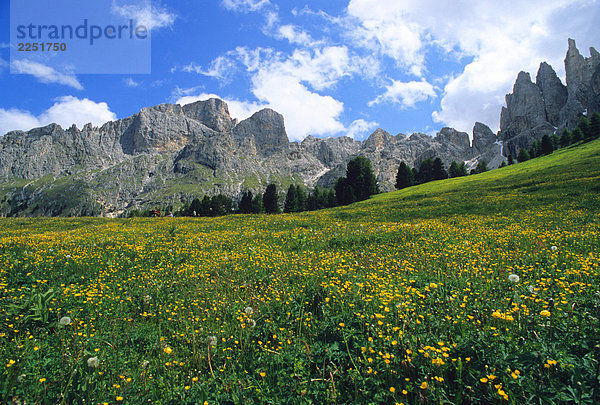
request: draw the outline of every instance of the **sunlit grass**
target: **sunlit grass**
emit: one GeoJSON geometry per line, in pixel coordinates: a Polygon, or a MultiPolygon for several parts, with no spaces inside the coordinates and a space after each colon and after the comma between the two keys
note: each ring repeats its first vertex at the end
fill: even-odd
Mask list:
{"type": "Polygon", "coordinates": [[[33,403],[139,403],[159,400],[165,403],[260,403],[415,403],[419,402],[476,403],[591,403],[598,398],[600,255],[599,235],[600,141],[477,176],[431,183],[383,195],[352,206],[310,213],[278,215],[238,215],[214,219],[6,219],[0,222],[0,355],[4,369],[0,379],[3,400],[33,403]]]}

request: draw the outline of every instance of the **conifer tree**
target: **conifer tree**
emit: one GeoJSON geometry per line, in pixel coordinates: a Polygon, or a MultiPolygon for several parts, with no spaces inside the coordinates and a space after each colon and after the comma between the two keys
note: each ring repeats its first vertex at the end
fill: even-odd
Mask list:
{"type": "Polygon", "coordinates": [[[397,171],[395,189],[401,189],[412,186],[414,183],[414,178],[412,170],[402,161],[397,171]]]}
{"type": "Polygon", "coordinates": [[[522,148],[518,151],[517,160],[519,163],[524,162],[530,159],[530,155],[528,151],[526,149],[522,148]]]}
{"type": "Polygon", "coordinates": [[[542,138],[541,143],[541,152],[543,155],[547,155],[552,154],[554,150],[554,146],[549,135],[545,134],[542,138]]]}
{"type": "Polygon", "coordinates": [[[276,214],[280,212],[276,185],[271,183],[267,187],[263,196],[263,206],[266,213],[272,214],[276,214]]]}

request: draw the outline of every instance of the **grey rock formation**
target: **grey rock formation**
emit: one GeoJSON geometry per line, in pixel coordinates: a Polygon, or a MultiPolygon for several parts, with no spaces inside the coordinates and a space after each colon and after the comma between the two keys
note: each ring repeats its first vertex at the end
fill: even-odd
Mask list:
{"type": "Polygon", "coordinates": [[[545,62],[541,62],[536,78],[536,83],[541,92],[543,97],[544,107],[546,114],[546,121],[557,128],[560,122],[560,112],[566,103],[568,95],[567,87],[562,84],[562,83],[551,66],[545,62]]]}
{"type": "Polygon", "coordinates": [[[185,106],[166,104],[145,108],[130,117],[107,123],[98,128],[89,124],[80,129],[74,126],[66,130],[55,124],[25,132],[13,131],[0,138],[0,215],[92,215],[119,216],[132,209],[180,204],[202,195],[225,194],[236,198],[243,191],[262,192],[269,182],[277,183],[282,190],[292,183],[302,183],[308,186],[333,186],[337,178],[344,175],[348,161],[359,154],[370,159],[382,191],[392,191],[398,166],[403,161],[411,167],[418,166],[424,159],[440,157],[447,168],[452,161],[466,162],[469,169],[485,159],[491,169],[499,166],[509,152],[515,156],[519,148],[528,148],[545,134],[576,124],[581,114],[600,105],[600,56],[592,47],[589,58],[582,57],[570,39],[566,61],[567,87],[563,85],[549,65],[542,62],[534,84],[527,72],[519,73],[512,93],[506,96],[506,105],[501,114],[501,130],[497,137],[485,124],[475,123],[471,135],[445,127],[434,137],[421,133],[392,135],[379,128],[362,142],[345,137],[319,139],[309,136],[301,142],[289,142],[282,115],[267,108],[238,123],[230,117],[227,104],[217,99],[196,102],[185,106]]]}
{"type": "Polygon", "coordinates": [[[501,159],[493,133],[482,124],[477,124],[473,132],[474,146],[470,146],[469,135],[446,127],[435,137],[417,133],[408,137],[402,134],[392,135],[379,128],[363,142],[344,137],[319,139],[311,136],[299,143],[290,143],[286,134],[283,117],[273,110],[265,109],[238,123],[229,117],[227,105],[219,100],[213,99],[184,106],[166,104],[145,108],[130,117],[105,124],[100,129],[87,124],[81,131],[74,126],[66,130],[55,124],[25,132],[17,131],[0,138],[0,210],[3,215],[97,215],[116,216],[134,208],[175,205],[201,195],[222,193],[235,197],[248,188],[256,193],[263,191],[267,183],[276,182],[283,190],[289,183],[303,183],[307,186],[333,186],[337,178],[344,175],[347,162],[355,156],[362,155],[371,159],[381,190],[392,191],[398,166],[402,160],[410,166],[418,165],[423,159],[440,156],[448,166],[452,160],[474,161],[496,155],[501,159]]]}
{"type": "Polygon", "coordinates": [[[545,135],[559,132],[564,128],[573,129],[578,123],[582,115],[587,112],[600,111],[600,55],[594,48],[590,48],[590,57],[586,58],[582,56],[577,48],[574,40],[569,39],[567,54],[565,60],[566,86],[562,83],[551,66],[544,62],[540,65],[536,78],[536,84],[532,83],[527,73],[523,72],[519,73],[512,93],[506,96],[506,106],[502,110],[501,115],[499,139],[504,140],[504,154],[516,156],[520,148],[528,149],[545,135]]]}

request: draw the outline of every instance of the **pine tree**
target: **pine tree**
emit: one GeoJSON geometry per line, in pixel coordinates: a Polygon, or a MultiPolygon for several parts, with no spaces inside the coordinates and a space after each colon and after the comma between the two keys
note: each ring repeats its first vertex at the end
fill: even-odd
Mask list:
{"type": "Polygon", "coordinates": [[[357,199],[354,193],[354,189],[349,183],[346,177],[341,177],[336,181],[335,188],[335,193],[338,205],[347,205],[357,201],[357,199]]]}
{"type": "Polygon", "coordinates": [[[271,183],[267,187],[263,196],[263,206],[266,213],[271,214],[276,214],[280,212],[278,201],[278,197],[277,192],[276,185],[271,183]]]}
{"type": "Polygon", "coordinates": [[[518,151],[517,160],[519,163],[524,162],[531,159],[529,152],[526,149],[522,148],[518,151]]]}
{"type": "Polygon", "coordinates": [[[417,184],[422,184],[434,180],[433,164],[433,160],[429,159],[425,159],[420,163],[418,171],[416,169],[415,182],[417,184]]]}
{"type": "Polygon", "coordinates": [[[586,142],[592,139],[593,137],[592,131],[591,124],[590,120],[586,117],[581,117],[580,121],[578,125],[578,128],[580,128],[583,134],[583,140],[586,142]]]}
{"type": "Polygon", "coordinates": [[[397,171],[395,189],[401,189],[412,186],[414,183],[414,179],[412,170],[402,161],[397,171]]]}
{"type": "Polygon", "coordinates": [[[508,165],[512,165],[514,164],[514,160],[512,154],[509,154],[507,160],[508,165]]]}
{"type": "Polygon", "coordinates": [[[252,201],[251,210],[252,213],[260,213],[264,211],[263,208],[263,200],[262,196],[259,192],[253,199],[252,201]]]}
{"type": "Polygon", "coordinates": [[[598,112],[594,112],[591,117],[590,122],[590,127],[591,135],[592,139],[595,139],[600,138],[600,113],[598,112]]]}
{"type": "Polygon", "coordinates": [[[298,210],[298,199],[297,192],[296,188],[294,184],[291,184],[288,189],[284,206],[284,212],[288,213],[293,212],[297,212],[298,210]]]}
{"type": "Polygon", "coordinates": [[[507,165],[506,161],[503,160],[500,165],[499,168],[502,168],[507,166],[507,165]]]}
{"type": "Polygon", "coordinates": [[[543,155],[547,155],[552,154],[554,150],[554,146],[549,135],[545,134],[542,138],[541,143],[541,154],[543,155]]]}
{"type": "Polygon", "coordinates": [[[574,144],[579,142],[583,140],[584,139],[584,135],[581,129],[582,128],[577,127],[573,130],[572,135],[572,143],[574,144]]]}
{"type": "Polygon", "coordinates": [[[296,186],[297,204],[297,212],[301,212],[307,210],[307,196],[305,191],[303,187],[299,185],[296,186]]]}
{"type": "Polygon", "coordinates": [[[252,205],[253,197],[251,191],[250,192],[249,190],[244,193],[243,194],[238,207],[238,213],[244,214],[251,213],[252,211],[252,205]]]}
{"type": "Polygon", "coordinates": [[[566,147],[570,145],[572,141],[572,135],[570,131],[566,128],[563,129],[560,139],[560,146],[562,147],[566,147]]]}
{"type": "Polygon", "coordinates": [[[372,169],[372,166],[370,160],[361,156],[357,156],[348,163],[346,177],[355,194],[357,201],[362,201],[377,193],[378,193],[377,181],[372,169]]]}
{"type": "Polygon", "coordinates": [[[436,157],[433,162],[432,171],[433,180],[440,180],[447,179],[448,177],[448,173],[445,169],[444,165],[442,161],[439,157],[436,157]]]}

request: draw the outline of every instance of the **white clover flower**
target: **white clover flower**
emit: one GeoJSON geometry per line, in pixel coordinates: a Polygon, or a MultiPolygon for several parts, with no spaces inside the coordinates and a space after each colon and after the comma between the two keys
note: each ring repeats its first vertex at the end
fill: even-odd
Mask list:
{"type": "Polygon", "coordinates": [[[87,363],[88,367],[93,368],[98,368],[100,364],[99,360],[97,356],[92,357],[88,358],[87,363]]]}
{"type": "Polygon", "coordinates": [[[65,317],[60,318],[59,323],[60,325],[65,326],[69,325],[71,322],[71,318],[67,316],[63,316],[65,317]]]}
{"type": "Polygon", "coordinates": [[[208,335],[207,341],[210,346],[216,346],[217,344],[217,340],[216,336],[210,335],[209,337],[208,335]]]}
{"type": "Polygon", "coordinates": [[[518,283],[520,279],[520,277],[519,276],[515,274],[512,274],[508,276],[509,281],[510,281],[514,283],[518,283]]]}
{"type": "Polygon", "coordinates": [[[247,314],[245,315],[251,316],[254,312],[253,308],[249,306],[245,308],[244,311],[247,314]]]}

